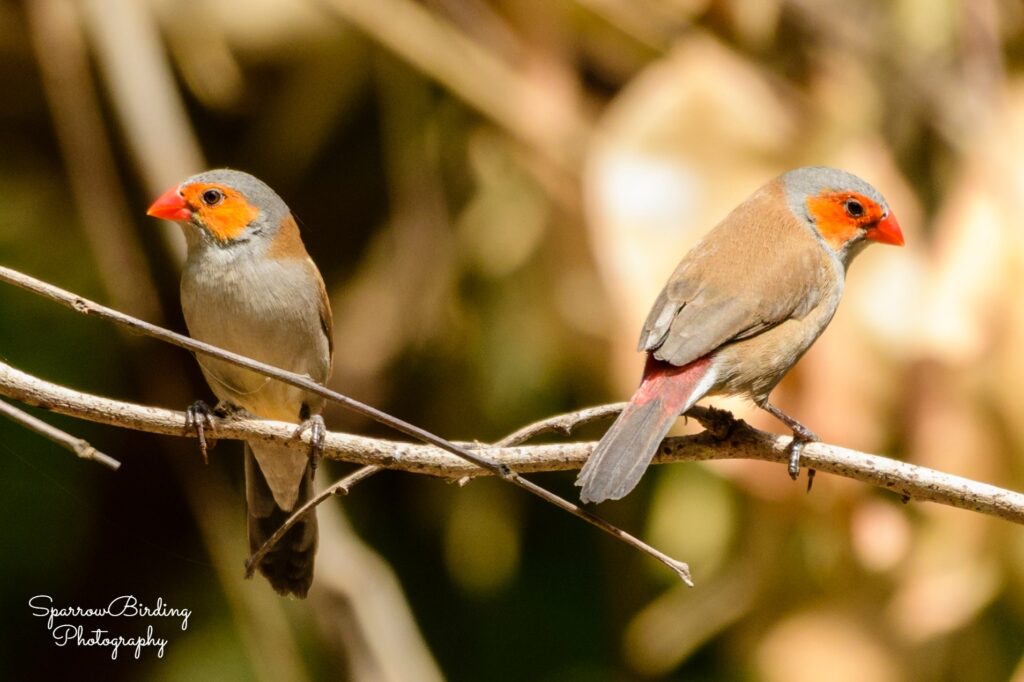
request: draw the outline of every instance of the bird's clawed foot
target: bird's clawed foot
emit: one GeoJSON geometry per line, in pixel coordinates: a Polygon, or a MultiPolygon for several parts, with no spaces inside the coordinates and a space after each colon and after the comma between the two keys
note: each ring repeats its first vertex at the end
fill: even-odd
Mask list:
{"type": "Polygon", "coordinates": [[[300,424],[297,428],[294,434],[294,438],[300,438],[305,431],[310,431],[310,443],[309,458],[312,477],[314,477],[321,457],[326,437],[326,428],[322,417],[318,414],[310,417],[300,424]]]}
{"type": "MultiPolygon", "coordinates": [[[[787,449],[788,459],[788,472],[792,480],[797,480],[799,475],[801,454],[806,443],[819,441],[818,436],[805,426],[769,403],[765,402],[760,406],[788,426],[793,431],[793,437],[787,449]]],[[[807,491],[810,491],[816,471],[809,467],[807,491]]]]}
{"type": "MultiPolygon", "coordinates": [[[[794,481],[798,479],[800,467],[800,458],[805,444],[811,442],[815,442],[817,438],[806,438],[794,431],[794,435],[787,449],[788,459],[788,472],[790,476],[794,481]]],[[[812,480],[815,474],[815,469],[808,469],[808,490],[810,490],[812,480]]]]}
{"type": "MultiPolygon", "coordinates": [[[[801,455],[805,444],[819,440],[815,434],[805,427],[794,421],[796,428],[793,428],[793,437],[787,449],[789,458],[788,463],[788,473],[792,480],[796,481],[799,477],[800,463],[801,455]]],[[[815,468],[808,468],[807,473],[808,477],[807,486],[807,492],[810,492],[816,472],[815,468]]]]}
{"type": "Polygon", "coordinates": [[[244,411],[240,407],[224,401],[218,402],[216,406],[211,408],[203,400],[197,400],[186,408],[185,429],[196,433],[204,463],[208,464],[208,450],[216,446],[216,440],[211,436],[215,429],[214,417],[225,418],[244,411]],[[207,428],[212,433],[208,441],[206,434],[207,428]]]}
{"type": "MultiPolygon", "coordinates": [[[[214,411],[203,400],[197,400],[186,408],[185,429],[196,433],[200,450],[204,463],[208,465],[208,446],[206,436],[207,427],[211,433],[216,429],[213,420],[214,411]]],[[[211,438],[210,448],[216,443],[211,438]]]]}

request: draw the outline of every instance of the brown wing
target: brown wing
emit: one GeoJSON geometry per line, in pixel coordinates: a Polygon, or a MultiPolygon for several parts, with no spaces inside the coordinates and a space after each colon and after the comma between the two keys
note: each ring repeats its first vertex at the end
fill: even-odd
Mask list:
{"type": "MultiPolygon", "coordinates": [[[[321,327],[327,339],[329,354],[330,354],[329,367],[333,365],[333,353],[334,349],[332,313],[329,299],[323,279],[315,265],[310,258],[310,264],[316,276],[315,278],[318,286],[319,304],[319,315],[321,327]]],[[[328,377],[330,374],[330,369],[328,369],[328,377]]]]}
{"type": "Polygon", "coordinates": [[[283,220],[271,245],[268,254],[276,258],[304,258],[316,282],[318,289],[318,310],[321,327],[327,339],[329,355],[327,377],[331,372],[334,348],[332,316],[329,299],[322,276],[314,262],[309,256],[301,239],[298,224],[293,214],[288,214],[283,220]]]}
{"type": "Polygon", "coordinates": [[[776,186],[768,186],[740,205],[684,258],[659,296],[649,314],[640,338],[639,350],[653,352],[656,358],[680,366],[706,355],[723,344],[756,335],[790,318],[802,318],[821,301],[823,282],[834,276],[835,266],[821,243],[791,215],[776,186]]]}

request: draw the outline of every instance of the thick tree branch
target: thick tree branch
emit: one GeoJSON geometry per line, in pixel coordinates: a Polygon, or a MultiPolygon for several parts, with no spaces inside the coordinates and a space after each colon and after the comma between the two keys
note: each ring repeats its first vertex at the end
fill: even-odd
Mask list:
{"type": "MultiPolygon", "coordinates": [[[[823,443],[807,444],[802,460],[809,467],[885,488],[910,499],[934,502],[973,511],[1024,524],[1024,498],[1023,494],[915,465],[823,443]]],[[[60,413],[109,425],[168,435],[194,437],[194,432],[184,430],[184,412],[127,403],[83,393],[41,380],[0,362],[0,395],[60,413]]],[[[698,435],[666,438],[654,463],[724,459],[753,459],[782,463],[788,461],[785,449],[789,439],[754,429],[740,420],[733,422],[721,411],[696,408],[689,414],[712,429],[698,435]]],[[[329,432],[325,441],[324,458],[455,479],[489,473],[433,446],[329,432]]],[[[595,442],[570,442],[529,446],[482,448],[489,457],[520,473],[569,470],[578,469],[587,459],[595,442]]],[[[238,418],[214,419],[217,438],[271,442],[302,450],[308,450],[308,435],[294,439],[294,424],[265,420],[238,418]]],[[[590,415],[597,409],[610,416],[622,405],[611,405],[546,419],[537,424],[573,424],[575,414],[590,415]]],[[[530,434],[547,430],[530,428],[530,434]]]]}

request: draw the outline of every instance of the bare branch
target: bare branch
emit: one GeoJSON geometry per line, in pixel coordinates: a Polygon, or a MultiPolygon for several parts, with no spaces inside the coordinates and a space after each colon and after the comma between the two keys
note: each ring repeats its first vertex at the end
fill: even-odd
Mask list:
{"type": "Polygon", "coordinates": [[[616,415],[624,409],[627,403],[616,403],[603,405],[554,416],[523,427],[495,443],[493,447],[509,447],[521,444],[543,433],[557,431],[567,436],[571,435],[574,429],[585,424],[600,420],[616,415]]]}
{"type": "MultiPolygon", "coordinates": [[[[494,443],[493,448],[506,448],[518,445],[540,434],[552,431],[559,431],[568,436],[578,426],[619,414],[627,403],[615,403],[585,409],[548,418],[522,428],[494,443]]],[[[381,470],[378,466],[368,465],[338,481],[294,512],[276,532],[247,560],[246,568],[248,577],[268,551],[280,540],[283,535],[309,511],[333,495],[348,494],[352,486],[381,470]]],[[[687,584],[691,584],[687,566],[664,555],[660,559],[676,572],[687,584]]],[[[459,479],[460,485],[470,481],[474,476],[466,475],[459,479]]],[[[651,546],[643,551],[660,553],[651,546]]],[[[614,534],[619,532],[617,528],[611,527],[614,534]]],[[[696,408],[698,412],[705,408],[696,408]]],[[[627,543],[631,539],[623,538],[627,543]]]]}
{"type": "MultiPolygon", "coordinates": [[[[541,434],[556,431],[568,436],[580,426],[618,415],[629,403],[621,402],[591,407],[546,418],[521,428],[492,445],[497,448],[505,448],[519,445],[541,434]]],[[[730,412],[711,407],[693,406],[683,417],[692,418],[699,422],[711,433],[721,438],[725,438],[738,423],[730,412]]]]}
{"type": "MultiPolygon", "coordinates": [[[[524,489],[662,561],[689,583],[687,567],[598,517],[521,477],[520,473],[576,469],[582,465],[596,444],[587,442],[508,447],[458,445],[324,387],[306,378],[202,343],[110,309],[0,265],[0,278],[85,313],[95,315],[179,346],[236,364],[332,400],[425,442],[427,446],[329,432],[323,449],[326,457],[372,466],[457,479],[491,473],[524,489]]],[[[874,455],[820,443],[807,444],[802,459],[807,467],[884,487],[908,499],[932,501],[1024,524],[1024,494],[874,455]]],[[[77,417],[121,427],[179,436],[194,436],[194,430],[184,428],[185,413],[125,403],[74,391],[36,378],[0,362],[0,395],[77,417]]],[[[653,462],[744,458],[786,463],[788,438],[759,431],[714,408],[694,408],[688,413],[708,429],[699,435],[665,439],[653,462]]],[[[213,421],[218,438],[268,442],[308,450],[309,436],[294,437],[294,424],[232,417],[213,421]]],[[[510,435],[505,441],[515,442],[555,428],[570,430],[576,425],[614,413],[621,406],[604,406],[544,420],[510,435]]]]}
{"type": "MultiPolygon", "coordinates": [[[[1024,494],[903,462],[822,443],[807,444],[802,459],[808,467],[882,487],[910,499],[940,503],[1024,524],[1024,494]]],[[[194,437],[196,433],[184,430],[184,412],[131,404],[83,393],[41,380],[0,362],[0,395],[67,415],[109,425],[166,435],[194,437]]],[[[749,459],[785,463],[789,438],[759,431],[738,420],[728,429],[722,411],[696,407],[687,414],[714,428],[698,435],[666,438],[653,463],[724,459],[749,459]]],[[[324,458],[452,479],[489,474],[452,455],[430,446],[329,432],[324,443],[324,458]]],[[[594,447],[594,442],[570,442],[517,447],[483,448],[490,457],[519,473],[574,470],[581,467],[594,447]]],[[[218,438],[265,442],[308,451],[308,436],[294,439],[294,424],[264,420],[237,418],[213,419],[218,438]]]]}
{"type": "Polygon", "coordinates": [[[440,437],[430,432],[328,388],[306,376],[286,371],[196,340],[109,308],[45,282],[0,265],[0,279],[64,305],[83,314],[96,316],[116,323],[129,329],[164,341],[168,343],[248,369],[340,404],[350,410],[368,417],[393,429],[444,450],[515,485],[643,551],[663,562],[691,585],[685,565],[670,558],[594,514],[523,478],[506,465],[440,437]]]}
{"type": "MultiPolygon", "coordinates": [[[[545,419],[518,430],[494,444],[493,448],[509,448],[544,432],[558,430],[569,436],[574,427],[616,415],[624,408],[625,402],[594,407],[545,419]]],[[[337,494],[347,494],[352,487],[363,479],[380,471],[380,467],[368,465],[340,480],[295,511],[285,522],[246,562],[247,575],[251,575],[255,567],[267,552],[280,540],[283,535],[309,511],[331,496],[337,494]]],[[[642,550],[655,556],[679,575],[687,584],[692,586],[687,565],[677,561],[609,524],[608,531],[629,544],[640,543],[642,550]]],[[[459,478],[459,484],[464,484],[472,479],[470,474],[459,478]]],[[[701,412],[705,408],[695,408],[701,412]]]]}
{"type": "Polygon", "coordinates": [[[73,452],[80,458],[96,462],[116,471],[121,465],[119,461],[94,448],[86,440],[75,437],[3,401],[0,401],[0,413],[36,433],[43,436],[73,452]]]}
{"type": "Polygon", "coordinates": [[[359,401],[327,388],[306,376],[287,371],[188,337],[136,318],[9,268],[0,266],[0,281],[4,281],[64,305],[80,313],[111,321],[132,331],[156,338],[170,344],[242,367],[322,397],[407,435],[447,451],[493,474],[519,485],[514,476],[505,466],[479,454],[359,401]]]}
{"type": "Polygon", "coordinates": [[[362,467],[339,480],[312,498],[292,513],[289,517],[246,561],[246,577],[251,578],[256,568],[269,550],[273,548],[290,528],[308,513],[328,498],[337,495],[347,495],[352,487],[361,481],[383,470],[378,466],[370,465],[362,467]]]}

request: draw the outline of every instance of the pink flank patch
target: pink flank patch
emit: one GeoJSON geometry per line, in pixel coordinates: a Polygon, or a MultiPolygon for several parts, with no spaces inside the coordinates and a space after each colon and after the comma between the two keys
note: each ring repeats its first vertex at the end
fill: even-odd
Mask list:
{"type": "Polygon", "coordinates": [[[684,405],[689,399],[694,390],[711,366],[711,355],[704,356],[683,366],[677,366],[657,359],[650,353],[646,362],[643,379],[631,402],[640,406],[654,399],[660,399],[668,406],[684,405]]]}

